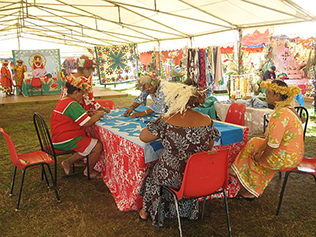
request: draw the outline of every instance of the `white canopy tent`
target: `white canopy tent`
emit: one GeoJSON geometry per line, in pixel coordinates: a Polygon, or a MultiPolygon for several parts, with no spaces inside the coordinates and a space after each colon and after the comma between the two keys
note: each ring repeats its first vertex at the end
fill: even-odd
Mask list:
{"type": "MultiPolygon", "coordinates": [[[[25,0],[17,1],[8,0],[0,2],[0,54],[15,49],[59,48],[63,51],[72,52],[79,52],[95,45],[112,45],[134,43],[153,43],[163,48],[170,48],[170,42],[172,47],[179,48],[183,45],[197,46],[206,42],[213,44],[234,42],[238,37],[238,31],[263,27],[274,27],[303,22],[315,22],[316,8],[316,1],[306,0],[173,0],[91,0],[87,1],[79,0],[25,0]]],[[[153,44],[144,44],[144,51],[149,47],[153,47],[153,44]]],[[[309,30],[315,32],[315,27],[309,30]]]]}

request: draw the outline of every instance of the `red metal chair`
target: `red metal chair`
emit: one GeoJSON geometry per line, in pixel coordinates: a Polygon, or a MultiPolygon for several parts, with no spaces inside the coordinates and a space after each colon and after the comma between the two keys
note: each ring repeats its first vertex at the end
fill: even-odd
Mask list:
{"type": "Polygon", "coordinates": [[[54,163],[54,159],[53,159],[46,153],[42,151],[39,151],[22,154],[18,154],[13,143],[11,139],[3,128],[0,128],[0,132],[4,134],[4,138],[5,138],[10,155],[12,161],[15,166],[11,186],[10,192],[10,196],[12,196],[14,187],[16,172],[17,168],[18,169],[22,170],[22,174],[20,187],[17,204],[16,211],[19,209],[24,180],[26,171],[28,168],[36,166],[41,166],[48,187],[50,187],[48,179],[46,174],[45,167],[46,166],[53,182],[53,185],[58,203],[60,200],[59,195],[57,190],[55,184],[51,170],[49,164],[54,163]]]}
{"type": "Polygon", "coordinates": [[[197,198],[204,197],[203,206],[201,219],[203,219],[205,206],[206,197],[210,195],[222,192],[223,193],[227,219],[227,223],[229,235],[230,237],[232,235],[231,230],[227,199],[226,190],[228,183],[228,149],[225,149],[217,151],[209,151],[205,152],[197,153],[191,156],[188,161],[185,169],[183,178],[181,186],[179,191],[173,189],[170,187],[162,186],[161,192],[165,190],[169,192],[173,195],[176,207],[177,216],[178,220],[180,237],[182,233],[178,204],[178,200],[185,198],[197,198]]]}
{"type": "Polygon", "coordinates": [[[107,107],[111,109],[111,110],[116,108],[115,107],[115,106],[113,101],[111,100],[94,100],[97,102],[103,107],[107,107]]]}
{"type": "Polygon", "coordinates": [[[238,125],[244,126],[244,117],[246,109],[246,105],[237,103],[232,103],[229,108],[226,116],[225,121],[226,122],[238,125]]]}
{"type": "Polygon", "coordinates": [[[296,173],[305,174],[309,176],[313,176],[316,184],[316,158],[303,158],[302,162],[300,163],[298,167],[289,169],[280,170],[280,172],[286,172],[284,179],[283,184],[280,195],[279,202],[277,209],[276,215],[278,215],[280,210],[283,198],[283,196],[287,182],[289,176],[292,172],[296,173]]]}

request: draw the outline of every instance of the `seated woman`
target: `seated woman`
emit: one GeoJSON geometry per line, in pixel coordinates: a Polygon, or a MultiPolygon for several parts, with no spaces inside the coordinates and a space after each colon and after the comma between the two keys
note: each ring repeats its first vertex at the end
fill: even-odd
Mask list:
{"type": "MultiPolygon", "coordinates": [[[[88,91],[83,96],[82,100],[79,102],[83,108],[87,111],[93,111],[102,110],[108,113],[111,111],[108,107],[102,107],[99,103],[94,100],[94,96],[92,90],[92,75],[95,69],[96,65],[95,61],[87,56],[86,55],[82,55],[81,57],[77,59],[77,73],[67,76],[67,79],[72,78],[79,78],[85,83],[89,84],[90,86],[88,91]]],[[[67,89],[65,86],[63,92],[62,90],[61,98],[67,96],[67,89]]]]}
{"type": "MultiPolygon", "coordinates": [[[[68,159],[62,162],[61,164],[66,174],[69,174],[72,164],[77,161],[89,155],[89,168],[91,178],[95,177],[100,174],[93,169],[102,152],[102,143],[95,138],[91,138],[86,135],[85,128],[92,125],[104,115],[104,111],[96,111],[90,118],[89,116],[79,103],[82,99],[83,95],[90,89],[90,85],[84,82],[79,78],[72,77],[66,82],[67,96],[60,99],[57,104],[52,114],[50,122],[51,128],[53,145],[56,149],[63,150],[73,150],[76,152],[68,159]]],[[[87,167],[84,171],[84,175],[87,176],[87,167]]]]}
{"type": "Polygon", "coordinates": [[[267,137],[264,139],[255,137],[250,140],[236,158],[231,168],[234,171],[242,185],[240,196],[246,198],[251,198],[258,197],[265,189],[273,177],[277,170],[299,166],[304,154],[303,126],[300,118],[293,107],[291,106],[300,90],[296,85],[289,86],[284,82],[280,80],[275,80],[271,82],[261,82],[261,88],[267,89],[267,102],[275,106],[275,111],[271,116],[269,123],[267,137]]]}
{"type": "MultiPolygon", "coordinates": [[[[164,148],[158,161],[152,165],[146,178],[142,189],[143,201],[143,207],[139,212],[139,216],[140,220],[146,220],[150,215],[155,226],[162,226],[165,217],[171,218],[176,216],[175,207],[172,196],[167,193],[163,193],[161,197],[163,210],[160,221],[158,218],[158,205],[160,198],[160,185],[166,185],[176,189],[180,188],[187,160],[195,153],[206,151],[212,149],[214,143],[214,139],[220,136],[220,132],[213,126],[213,122],[210,117],[192,109],[204,103],[205,98],[205,93],[195,87],[177,83],[162,82],[162,90],[165,96],[166,105],[169,107],[168,112],[161,117],[148,123],[146,128],[141,131],[140,138],[143,142],[150,142],[160,138],[164,148]]],[[[197,200],[182,200],[179,202],[180,216],[194,220],[198,218],[199,207],[197,200]]]]}
{"type": "Polygon", "coordinates": [[[155,113],[162,114],[166,112],[166,108],[164,100],[164,95],[161,89],[160,82],[160,80],[156,74],[156,73],[151,74],[153,75],[149,75],[141,76],[138,81],[137,87],[142,91],[140,95],[136,98],[135,99],[133,103],[130,107],[124,114],[124,116],[139,117],[146,116],[155,112],[155,113]],[[146,106],[147,102],[147,98],[149,94],[154,102],[148,109],[142,112],[133,112],[139,105],[143,105],[146,106]]]}

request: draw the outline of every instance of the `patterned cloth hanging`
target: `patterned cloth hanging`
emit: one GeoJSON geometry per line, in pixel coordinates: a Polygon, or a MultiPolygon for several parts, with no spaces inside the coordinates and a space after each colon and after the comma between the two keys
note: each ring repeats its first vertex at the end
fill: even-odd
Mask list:
{"type": "Polygon", "coordinates": [[[199,56],[200,72],[199,85],[200,87],[205,89],[206,87],[206,77],[205,73],[206,75],[205,58],[205,50],[203,49],[199,49],[199,56]]]}
{"type": "Polygon", "coordinates": [[[134,81],[137,77],[137,64],[135,48],[135,44],[130,44],[128,45],[104,47],[106,46],[97,46],[96,51],[98,66],[98,70],[101,82],[102,85],[125,82],[134,81]]]}

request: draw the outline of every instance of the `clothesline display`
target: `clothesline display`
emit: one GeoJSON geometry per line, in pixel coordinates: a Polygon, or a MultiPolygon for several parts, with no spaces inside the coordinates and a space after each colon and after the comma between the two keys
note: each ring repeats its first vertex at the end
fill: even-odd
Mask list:
{"type": "Polygon", "coordinates": [[[136,51],[136,44],[130,44],[128,45],[116,46],[117,45],[111,46],[97,46],[95,47],[97,63],[99,77],[101,85],[108,85],[113,84],[126,83],[131,81],[135,81],[138,77],[138,71],[136,51]]]}
{"type": "Polygon", "coordinates": [[[204,88],[211,86],[211,90],[214,91],[214,86],[219,86],[223,81],[223,72],[222,67],[221,52],[220,47],[209,47],[205,49],[203,48],[197,49],[189,48],[187,54],[187,66],[188,78],[192,79],[199,87],[204,88]]]}
{"type": "Polygon", "coordinates": [[[249,73],[251,74],[237,75],[231,75],[229,81],[230,79],[230,88],[229,92],[230,96],[234,99],[237,98],[241,98],[246,95],[250,95],[252,91],[252,84],[254,80],[255,76],[253,73],[249,73]]]}

